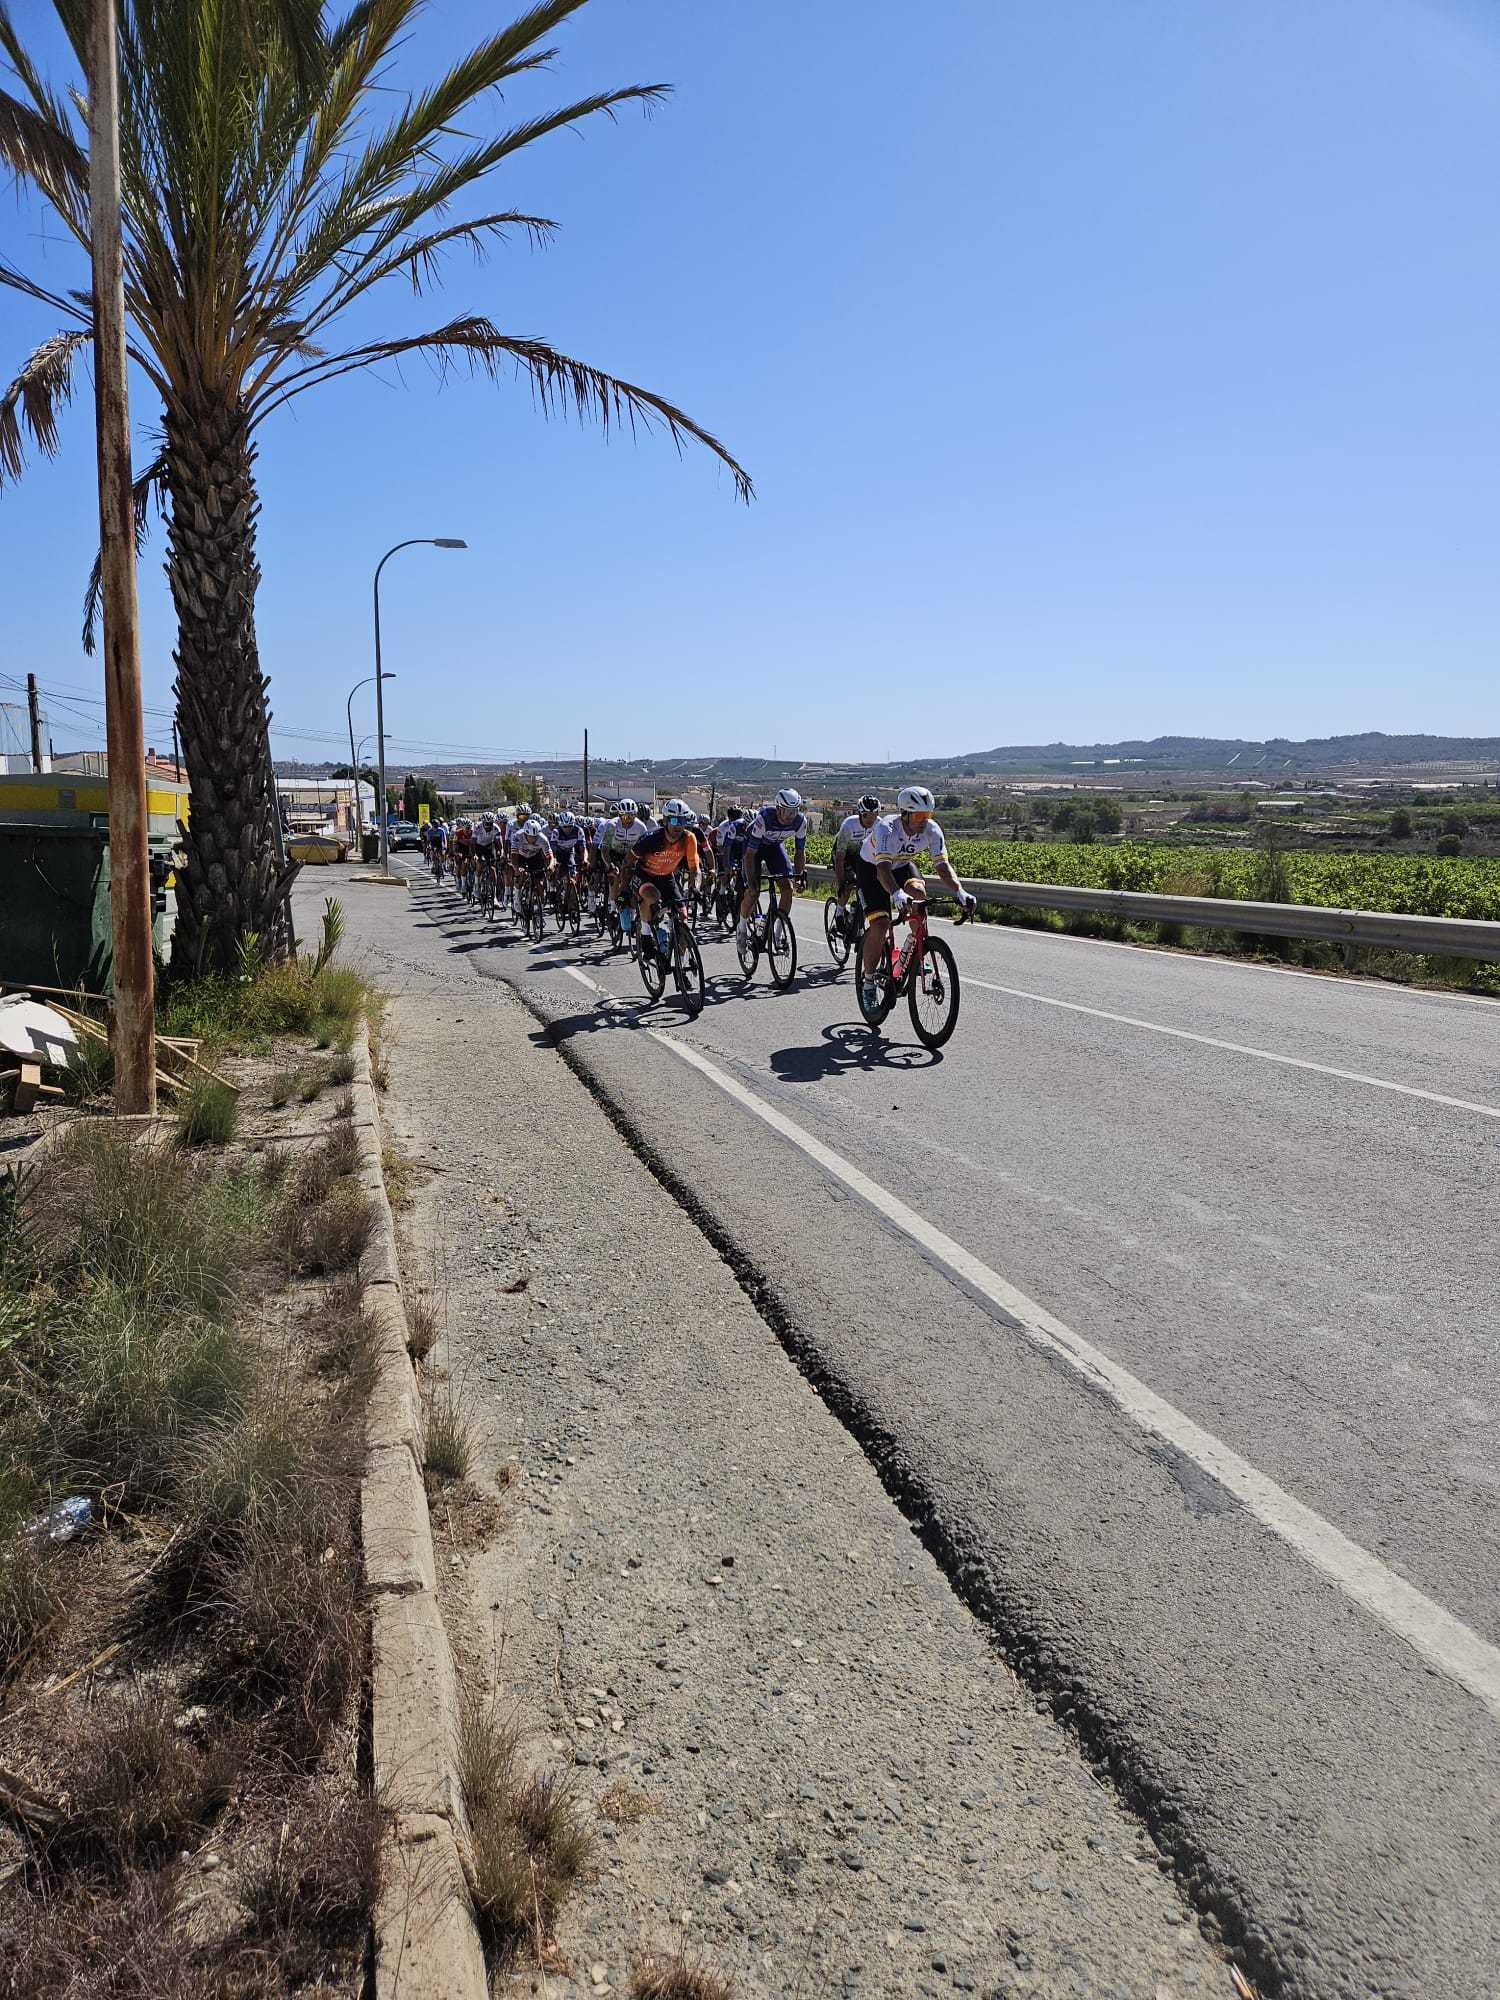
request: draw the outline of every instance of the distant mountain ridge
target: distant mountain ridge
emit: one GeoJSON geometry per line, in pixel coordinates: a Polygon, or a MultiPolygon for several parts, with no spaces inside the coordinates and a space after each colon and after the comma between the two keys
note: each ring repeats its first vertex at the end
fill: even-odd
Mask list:
{"type": "MultiPolygon", "coordinates": [[[[1418,781],[1500,773],[1500,737],[1364,732],[1317,739],[1232,739],[1179,735],[1101,743],[1002,746],[960,755],[913,757],[881,763],[755,756],[619,758],[597,757],[591,761],[591,789],[665,794],[675,789],[733,797],[791,783],[813,796],[848,796],[869,788],[885,793],[900,782],[988,778],[1110,781],[1138,787],[1155,780],[1229,783],[1253,777],[1264,783],[1305,782],[1313,778],[1388,777],[1418,781]]],[[[465,790],[516,766],[448,759],[417,764],[390,759],[390,773],[397,784],[408,770],[433,779],[443,789],[465,790]]],[[[567,788],[581,783],[581,759],[539,762],[525,759],[519,768],[567,788]]],[[[280,761],[275,768],[284,776],[325,774],[332,766],[280,761]]]]}

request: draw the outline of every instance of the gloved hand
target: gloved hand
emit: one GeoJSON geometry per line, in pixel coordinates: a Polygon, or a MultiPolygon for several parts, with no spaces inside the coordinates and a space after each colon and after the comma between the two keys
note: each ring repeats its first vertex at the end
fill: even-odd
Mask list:
{"type": "Polygon", "coordinates": [[[893,914],[900,915],[907,909],[910,899],[906,891],[898,887],[892,894],[892,908],[893,914]]]}

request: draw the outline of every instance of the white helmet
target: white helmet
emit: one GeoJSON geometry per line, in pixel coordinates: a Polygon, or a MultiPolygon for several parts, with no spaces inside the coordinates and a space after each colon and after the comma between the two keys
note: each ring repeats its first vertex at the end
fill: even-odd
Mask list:
{"type": "Polygon", "coordinates": [[[802,804],[801,794],[793,788],[787,787],[778,790],[776,797],[778,806],[792,812],[800,811],[802,804]]]}
{"type": "Polygon", "coordinates": [[[639,809],[636,802],[632,799],[627,798],[619,800],[618,805],[619,813],[623,816],[632,817],[638,814],[639,809]]]}
{"type": "Polygon", "coordinates": [[[930,814],[935,811],[935,800],[931,791],[923,785],[914,785],[901,788],[898,794],[897,805],[900,813],[919,812],[930,814]]]}

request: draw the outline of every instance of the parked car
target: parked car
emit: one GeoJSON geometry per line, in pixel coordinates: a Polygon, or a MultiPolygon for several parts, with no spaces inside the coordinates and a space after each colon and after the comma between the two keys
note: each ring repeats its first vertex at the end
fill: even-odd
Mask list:
{"type": "Polygon", "coordinates": [[[421,831],[418,825],[412,822],[400,821],[393,824],[388,831],[388,846],[391,851],[420,848],[421,843],[421,831]]]}

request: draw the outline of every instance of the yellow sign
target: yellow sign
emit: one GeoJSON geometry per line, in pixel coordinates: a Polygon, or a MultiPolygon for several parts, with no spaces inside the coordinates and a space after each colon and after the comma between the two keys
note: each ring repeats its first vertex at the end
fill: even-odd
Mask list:
{"type": "Polygon", "coordinates": [[[430,823],[431,815],[431,807],[425,803],[418,803],[417,808],[417,817],[419,825],[425,825],[430,823]]]}

